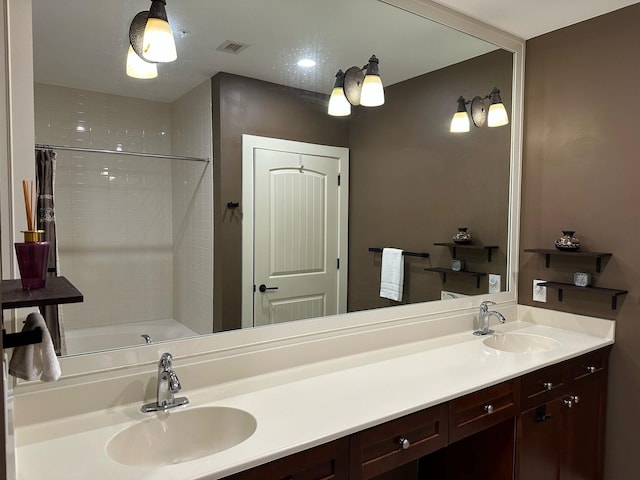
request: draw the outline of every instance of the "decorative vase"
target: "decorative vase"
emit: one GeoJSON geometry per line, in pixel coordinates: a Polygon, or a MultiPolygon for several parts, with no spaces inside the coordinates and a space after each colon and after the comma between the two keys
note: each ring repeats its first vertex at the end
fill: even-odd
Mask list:
{"type": "Polygon", "coordinates": [[[558,250],[571,251],[576,251],[580,249],[581,245],[579,240],[573,236],[575,231],[562,230],[563,235],[555,241],[555,246],[558,250]]]}
{"type": "Polygon", "coordinates": [[[14,243],[21,278],[21,282],[24,290],[31,290],[45,287],[49,253],[49,242],[45,241],[41,241],[44,231],[40,230],[36,231],[24,231],[24,243],[14,243]]]}
{"type": "Polygon", "coordinates": [[[467,231],[469,229],[466,227],[458,227],[458,231],[459,230],[457,234],[453,236],[453,241],[457,244],[469,244],[471,243],[473,239],[471,234],[467,231]]]}

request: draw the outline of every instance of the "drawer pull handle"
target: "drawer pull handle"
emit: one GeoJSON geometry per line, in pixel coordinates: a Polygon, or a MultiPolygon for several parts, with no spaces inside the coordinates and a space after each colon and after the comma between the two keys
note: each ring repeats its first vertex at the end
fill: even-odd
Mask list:
{"type": "Polygon", "coordinates": [[[594,366],[587,366],[586,369],[589,372],[587,373],[593,374],[598,369],[594,366]]]}
{"type": "Polygon", "coordinates": [[[408,439],[404,437],[400,437],[398,440],[398,443],[402,450],[406,450],[410,448],[411,445],[409,440],[408,439]]]}
{"type": "Polygon", "coordinates": [[[567,407],[572,408],[573,405],[579,403],[579,396],[573,396],[573,395],[569,397],[569,399],[564,399],[564,403],[567,407]]]}
{"type": "Polygon", "coordinates": [[[484,406],[484,409],[487,414],[492,414],[494,410],[494,407],[490,404],[484,406]]]}
{"type": "Polygon", "coordinates": [[[552,390],[553,386],[553,383],[551,382],[545,382],[542,384],[544,389],[548,391],[552,390]]]}

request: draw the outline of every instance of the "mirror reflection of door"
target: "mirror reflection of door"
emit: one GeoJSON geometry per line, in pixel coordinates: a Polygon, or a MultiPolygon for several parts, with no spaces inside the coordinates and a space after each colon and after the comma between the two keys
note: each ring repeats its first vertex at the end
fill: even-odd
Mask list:
{"type": "Polygon", "coordinates": [[[346,311],[346,250],[341,247],[347,243],[346,204],[348,184],[341,182],[340,174],[347,169],[349,149],[281,140],[252,138],[257,142],[251,150],[253,169],[253,325],[258,326],[335,314],[346,311]]]}

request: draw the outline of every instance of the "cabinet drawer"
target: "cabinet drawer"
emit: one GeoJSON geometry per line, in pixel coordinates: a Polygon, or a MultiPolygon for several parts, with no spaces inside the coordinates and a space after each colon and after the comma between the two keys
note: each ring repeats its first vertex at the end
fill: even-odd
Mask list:
{"type": "Polygon", "coordinates": [[[549,366],[523,376],[521,382],[522,393],[521,404],[522,411],[525,411],[559,397],[569,393],[570,375],[570,368],[568,362],[558,364],[549,366]]]}
{"type": "Polygon", "coordinates": [[[571,367],[571,380],[577,380],[600,372],[604,372],[607,370],[608,362],[608,357],[610,352],[610,348],[606,348],[585,354],[570,361],[571,367]]]}
{"type": "Polygon", "coordinates": [[[352,435],[351,440],[351,461],[352,467],[351,480],[368,479],[423,456],[447,445],[447,404],[442,404],[383,424],[352,435]]]}
{"type": "Polygon", "coordinates": [[[520,379],[514,379],[465,396],[450,402],[449,421],[449,434],[450,442],[454,442],[515,416],[519,413],[520,379]]]}
{"type": "Polygon", "coordinates": [[[266,464],[225,478],[224,480],[347,480],[349,472],[349,457],[348,453],[349,445],[348,438],[343,438],[333,442],[310,449],[266,464]]]}

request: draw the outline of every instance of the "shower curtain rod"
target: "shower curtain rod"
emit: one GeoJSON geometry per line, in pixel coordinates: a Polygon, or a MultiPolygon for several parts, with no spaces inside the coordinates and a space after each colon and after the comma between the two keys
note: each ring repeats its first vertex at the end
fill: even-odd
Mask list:
{"type": "Polygon", "coordinates": [[[209,163],[211,159],[207,158],[169,155],[148,153],[123,151],[103,149],[96,149],[81,147],[61,146],[57,145],[35,144],[35,148],[59,150],[74,151],[93,153],[118,154],[152,158],[158,158],[174,160],[182,160],[195,161],[209,163]]]}

